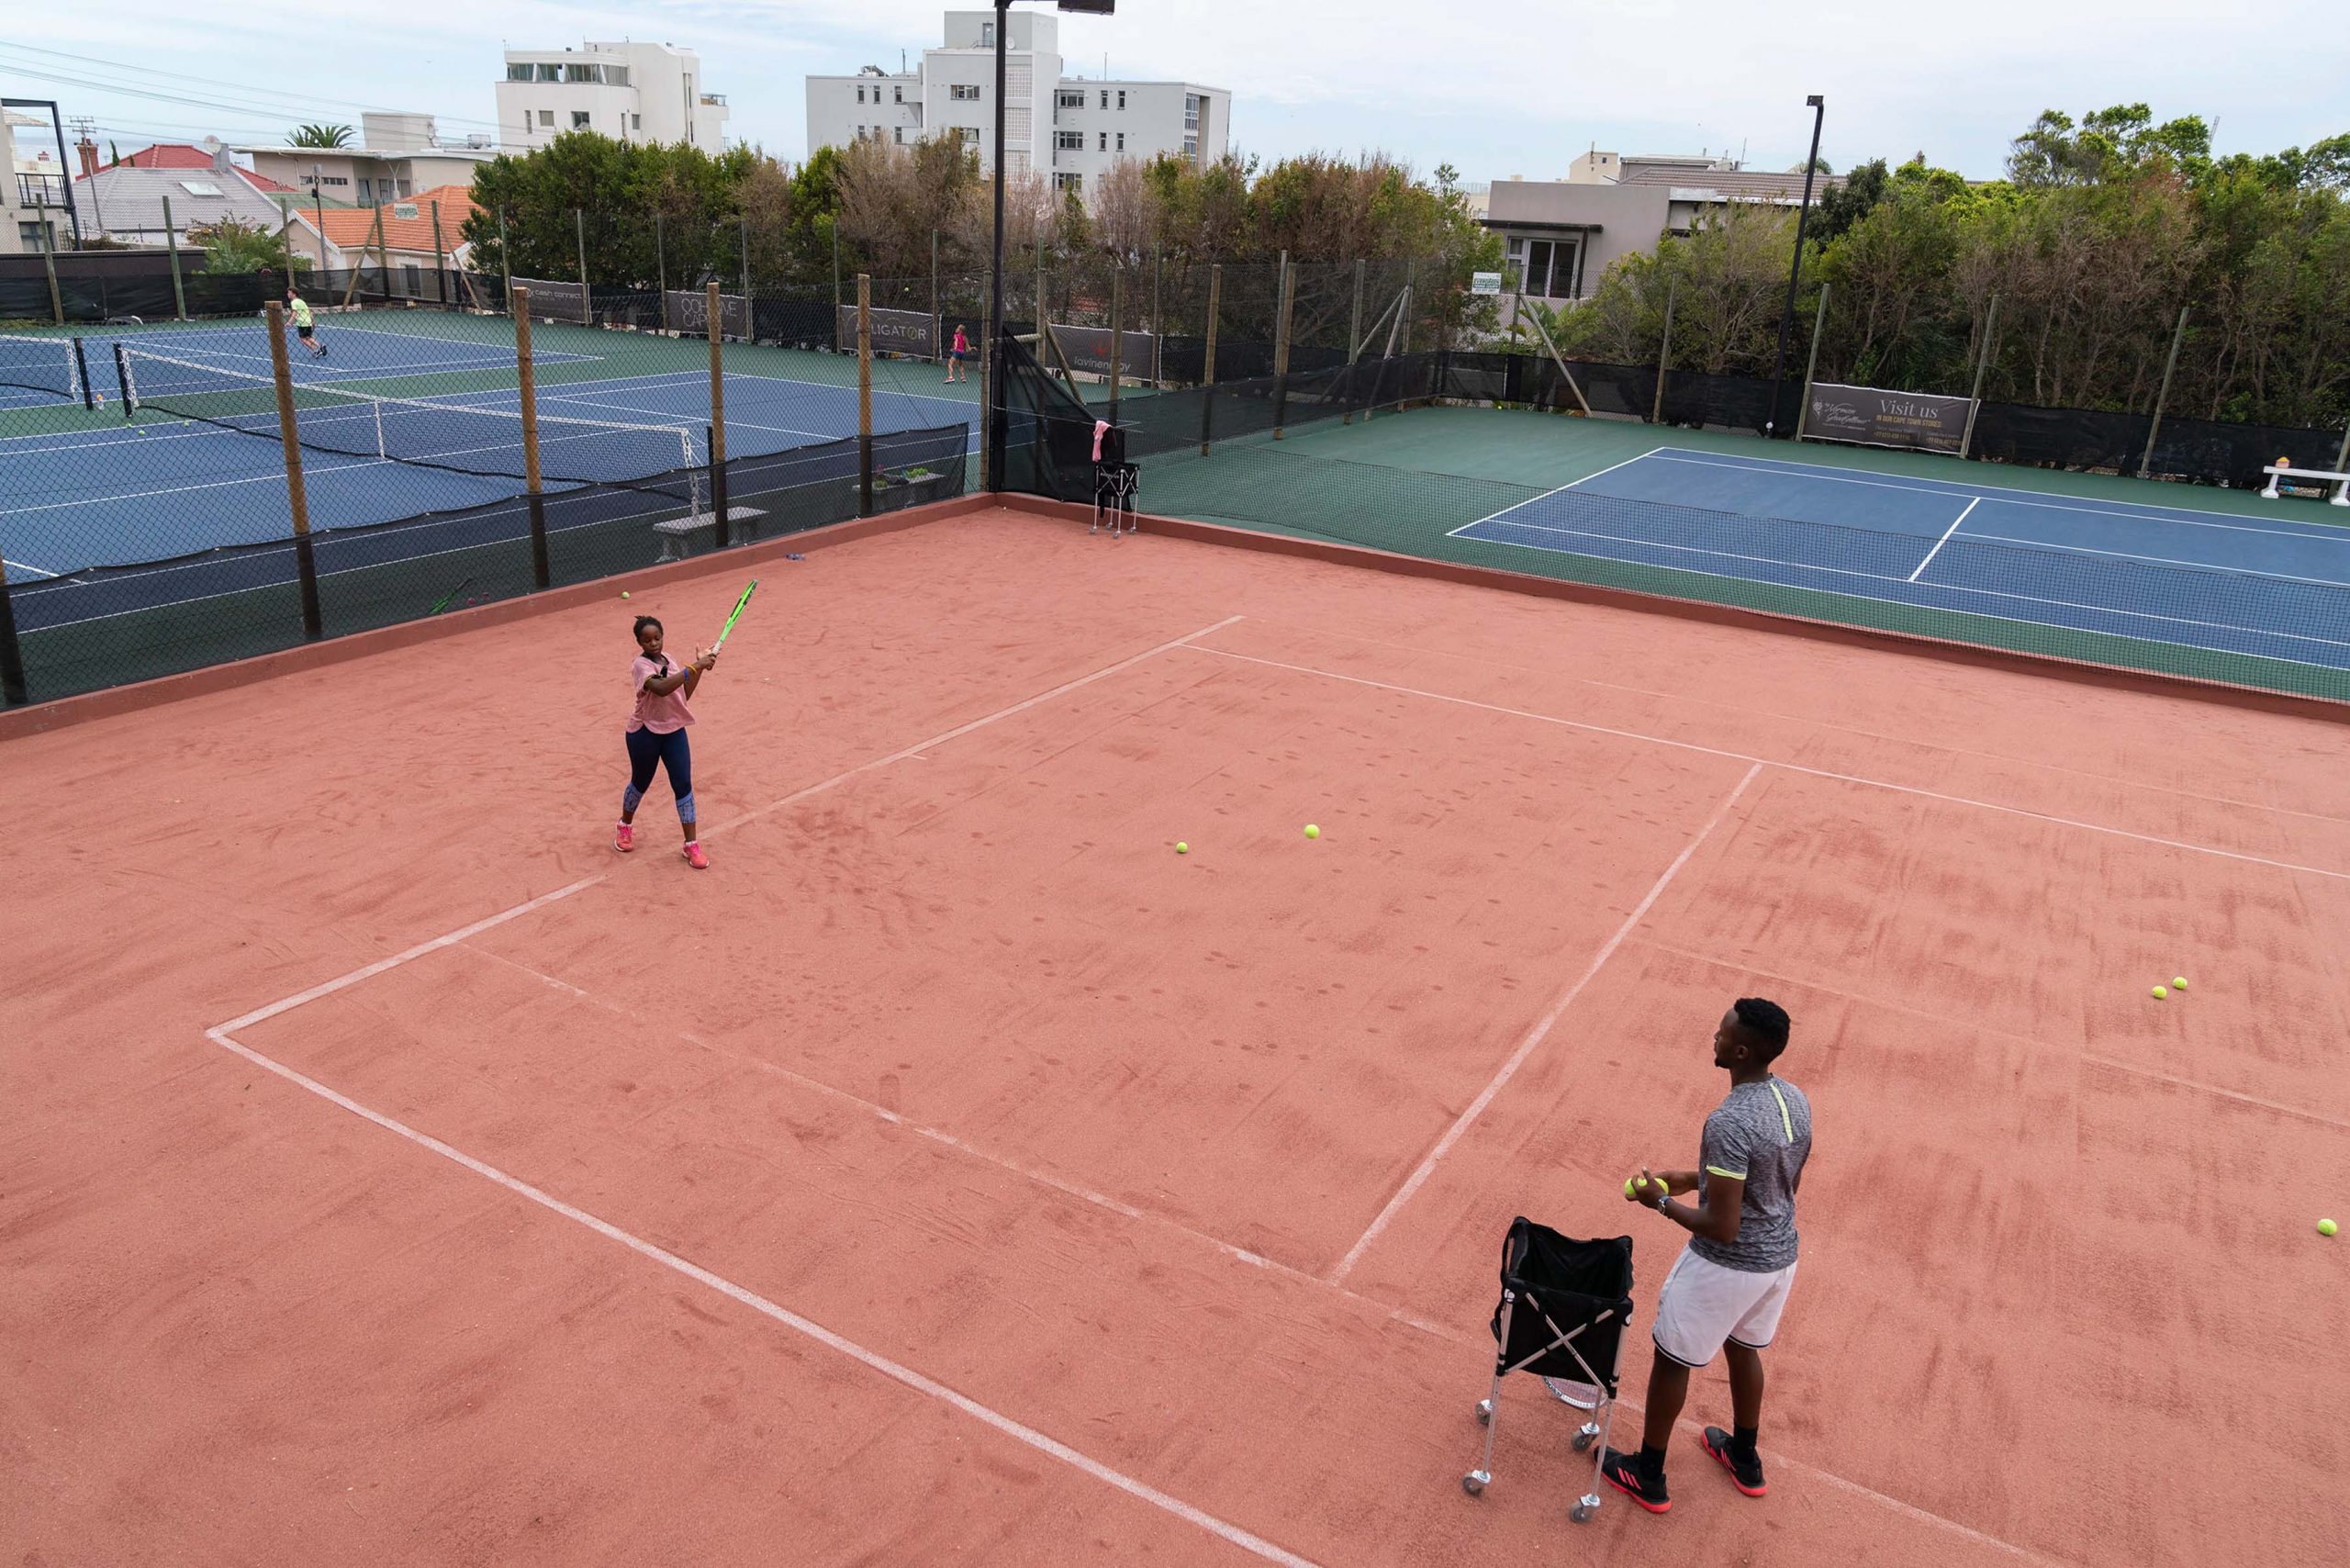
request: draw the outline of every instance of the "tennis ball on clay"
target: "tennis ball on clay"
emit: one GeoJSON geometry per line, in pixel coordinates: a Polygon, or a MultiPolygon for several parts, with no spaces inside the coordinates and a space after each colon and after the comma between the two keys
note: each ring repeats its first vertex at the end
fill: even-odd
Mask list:
{"type": "Polygon", "coordinates": [[[1317,839],[1321,834],[1317,825],[1310,823],[1304,828],[1304,836],[1310,839],[1317,839]]]}
{"type": "Polygon", "coordinates": [[[2318,1221],[2317,1229],[2322,1236],[2331,1238],[2337,1234],[2338,1228],[2335,1221],[2331,1218],[2322,1218],[2318,1221]]]}
{"type": "Polygon", "coordinates": [[[2156,1000],[2164,1000],[2169,993],[2165,986],[2158,984],[2153,987],[2151,994],[2156,1000]]]}
{"type": "Polygon", "coordinates": [[[628,599],[631,596],[629,590],[621,590],[620,597],[623,599],[628,599]]]}
{"type": "Polygon", "coordinates": [[[2175,977],[2171,983],[2172,989],[2182,991],[2188,989],[2188,980],[2184,976],[2175,977]]]}
{"type": "Polygon", "coordinates": [[[1176,853],[1180,855],[1188,854],[1188,846],[1186,842],[1179,841],[1174,846],[1176,853]]]}

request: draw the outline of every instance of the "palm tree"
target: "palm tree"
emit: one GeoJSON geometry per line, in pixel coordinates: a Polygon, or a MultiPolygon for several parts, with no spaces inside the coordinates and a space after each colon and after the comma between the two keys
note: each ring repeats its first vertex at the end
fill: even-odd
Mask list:
{"type": "Polygon", "coordinates": [[[296,147],[323,149],[345,148],[352,144],[352,128],[346,124],[308,124],[297,128],[289,136],[289,144],[296,147]]]}

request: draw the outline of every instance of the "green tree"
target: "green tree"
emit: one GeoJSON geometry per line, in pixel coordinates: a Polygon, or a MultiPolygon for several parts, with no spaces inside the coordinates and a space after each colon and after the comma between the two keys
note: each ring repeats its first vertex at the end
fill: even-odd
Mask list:
{"type": "Polygon", "coordinates": [[[288,144],[294,147],[314,149],[340,149],[352,145],[353,129],[346,124],[305,124],[289,132],[288,144]]]}
{"type": "Polygon", "coordinates": [[[281,274],[308,271],[311,261],[298,252],[290,252],[282,232],[226,217],[213,224],[189,228],[186,237],[206,252],[207,272],[241,274],[270,271],[281,274]]]}
{"type": "Polygon", "coordinates": [[[487,270],[505,264],[515,275],[570,280],[577,276],[583,242],[589,282],[599,286],[648,290],[665,278],[672,288],[694,286],[709,277],[731,278],[740,267],[739,187],[761,157],[740,147],[713,157],[690,145],[623,142],[591,130],[574,130],[527,154],[500,156],[476,169],[471,192],[477,210],[467,218],[463,234],[487,270]],[[507,250],[499,253],[501,212],[507,250]]]}

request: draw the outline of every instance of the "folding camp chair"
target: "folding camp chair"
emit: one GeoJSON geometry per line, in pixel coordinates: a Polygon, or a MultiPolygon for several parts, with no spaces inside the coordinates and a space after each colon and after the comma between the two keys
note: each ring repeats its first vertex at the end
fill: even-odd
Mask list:
{"type": "MultiPolygon", "coordinates": [[[[1576,1450],[1594,1450],[1592,1485],[1570,1511],[1574,1522],[1586,1522],[1599,1507],[1598,1477],[1616,1405],[1620,1341],[1631,1310],[1632,1242],[1628,1236],[1605,1240],[1576,1240],[1520,1216],[1515,1219],[1505,1239],[1500,1273],[1502,1293],[1491,1323],[1497,1349],[1491,1389],[1475,1411],[1486,1429],[1483,1460],[1462,1478],[1463,1488],[1474,1496],[1490,1483],[1499,1396],[1505,1375],[1521,1371],[1584,1386],[1590,1396],[1588,1416],[1572,1440],[1576,1450]]],[[[1552,1382],[1552,1393],[1568,1404],[1584,1405],[1552,1382]]]]}

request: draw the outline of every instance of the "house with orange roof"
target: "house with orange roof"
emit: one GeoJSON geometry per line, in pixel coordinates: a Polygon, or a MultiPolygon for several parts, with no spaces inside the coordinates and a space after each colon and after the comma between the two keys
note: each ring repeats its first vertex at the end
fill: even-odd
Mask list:
{"type": "Polygon", "coordinates": [[[420,192],[413,197],[377,207],[324,210],[321,218],[329,241],[358,265],[374,266],[380,257],[392,270],[395,288],[413,297],[431,295],[431,272],[442,266],[463,270],[469,249],[460,236],[466,219],[477,210],[466,186],[450,185],[420,192]]]}

